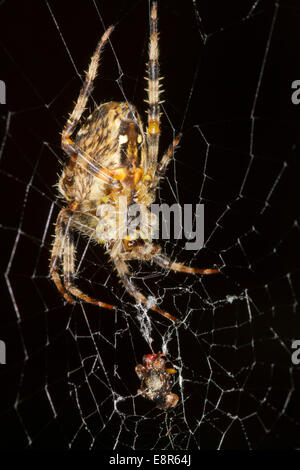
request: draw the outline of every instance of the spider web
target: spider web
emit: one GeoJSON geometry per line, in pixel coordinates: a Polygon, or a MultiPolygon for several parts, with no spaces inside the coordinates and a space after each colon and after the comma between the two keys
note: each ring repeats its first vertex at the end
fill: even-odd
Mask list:
{"type": "Polygon", "coordinates": [[[158,2],[161,61],[164,83],[161,154],[179,131],[184,136],[158,193],[157,202],[205,204],[205,246],[199,251],[187,251],[184,240],[161,240],[162,247],[170,258],[198,267],[220,266],[221,275],[195,276],[167,272],[146,263],[131,262],[133,276],[140,289],[181,321],[176,324],[138,305],[126,294],[101,246],[92,245],[77,235],[76,243],[78,251],[76,281],[83,291],[117,307],[113,312],[82,303],[66,304],[49,278],[49,256],[56,217],[62,204],[54,186],[65,158],[60,147],[60,133],[80,89],[82,77],[99,37],[110,24],[117,26],[102,56],[100,70],[89,106],[110,100],[134,102],[145,121],[145,64],[147,60],[149,1],[120,1],[54,2],[14,2],[1,2],[1,78],[7,86],[7,104],[0,107],[1,206],[2,278],[1,340],[6,341],[7,365],[1,365],[2,381],[1,417],[6,436],[1,439],[1,447],[47,449],[166,450],[298,448],[299,444],[299,367],[291,362],[293,340],[300,339],[299,317],[298,196],[299,107],[292,103],[292,82],[300,77],[300,61],[298,57],[300,9],[296,1],[253,0],[223,2],[200,0],[158,2]],[[177,407],[164,412],[137,393],[140,383],[134,368],[150,350],[150,344],[155,352],[164,352],[177,371],[173,392],[179,396],[177,407]]]}

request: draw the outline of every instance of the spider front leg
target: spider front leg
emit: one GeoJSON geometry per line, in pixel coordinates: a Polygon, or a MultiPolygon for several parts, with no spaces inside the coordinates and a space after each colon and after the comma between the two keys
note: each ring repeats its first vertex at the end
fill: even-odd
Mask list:
{"type": "Polygon", "coordinates": [[[71,231],[70,230],[71,218],[74,215],[70,209],[65,208],[60,211],[57,219],[55,239],[53,245],[50,263],[50,275],[55,284],[58,289],[69,303],[73,303],[73,300],[69,293],[78,298],[86,302],[91,303],[103,308],[109,309],[113,309],[114,306],[95,299],[85,294],[73,284],[73,280],[75,273],[75,247],[71,231]],[[63,272],[64,286],[63,286],[59,272],[61,264],[63,267],[63,272]]]}
{"type": "Polygon", "coordinates": [[[210,268],[205,269],[201,268],[196,268],[188,266],[182,263],[175,262],[170,259],[165,255],[158,253],[153,256],[152,260],[157,264],[166,269],[172,270],[176,272],[183,272],[191,274],[203,274],[205,275],[218,273],[220,272],[218,269],[210,268]]]}
{"type": "Polygon", "coordinates": [[[149,162],[148,163],[150,168],[155,168],[157,161],[160,132],[160,105],[159,62],[158,36],[157,19],[157,3],[153,1],[153,5],[151,11],[150,34],[149,53],[149,58],[147,66],[148,98],[146,101],[148,104],[148,112],[147,141],[149,162]]]}
{"type": "Polygon", "coordinates": [[[65,152],[71,156],[74,152],[74,144],[70,138],[74,131],[85,109],[88,99],[93,87],[93,83],[95,78],[96,78],[101,52],[110,35],[114,28],[113,26],[110,26],[105,32],[101,38],[91,59],[90,64],[85,76],[85,80],[80,92],[78,99],[72,112],[69,117],[69,118],[64,127],[62,134],[62,147],[65,152]]]}
{"type": "Polygon", "coordinates": [[[181,134],[180,134],[175,137],[173,141],[167,150],[164,154],[156,169],[155,168],[153,185],[154,189],[158,184],[160,180],[164,175],[167,169],[168,165],[172,159],[173,156],[176,148],[178,145],[181,138],[181,134]]]}

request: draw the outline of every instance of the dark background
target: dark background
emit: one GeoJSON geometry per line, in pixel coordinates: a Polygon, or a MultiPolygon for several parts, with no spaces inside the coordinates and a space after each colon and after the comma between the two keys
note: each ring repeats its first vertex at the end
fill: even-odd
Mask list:
{"type": "Polygon", "coordinates": [[[13,1],[0,3],[0,77],[7,85],[7,105],[0,108],[1,263],[2,267],[0,338],[7,343],[7,365],[1,365],[1,422],[6,435],[1,439],[0,448],[67,449],[161,449],[176,450],[220,449],[292,449],[299,446],[299,368],[291,363],[292,339],[300,339],[298,294],[299,290],[299,226],[297,222],[299,198],[299,107],[291,103],[291,83],[300,78],[300,8],[297,1],[158,1],[161,63],[161,74],[164,78],[161,152],[165,150],[176,133],[183,132],[183,139],[159,192],[159,202],[205,203],[205,247],[199,252],[184,251],[184,240],[161,242],[169,256],[192,265],[204,267],[219,266],[222,274],[199,278],[164,272],[138,263],[131,265],[140,289],[159,297],[162,307],[184,321],[175,326],[151,311],[153,347],[158,353],[166,343],[169,359],[181,369],[182,386],[177,382],[172,390],[181,398],[176,408],[165,413],[143,398],[135,396],[139,383],[133,368],[150,349],[142,335],[135,305],[122,287],[101,247],[89,246],[78,236],[80,268],[77,282],[83,290],[117,307],[115,314],[86,304],[66,305],[49,278],[48,265],[54,222],[63,201],[57,201],[55,184],[65,158],[60,148],[60,133],[81,87],[81,76],[104,29],[113,23],[116,27],[102,57],[100,71],[89,106],[106,101],[129,99],[144,113],[145,64],[147,60],[149,3],[145,1],[13,1]]]}

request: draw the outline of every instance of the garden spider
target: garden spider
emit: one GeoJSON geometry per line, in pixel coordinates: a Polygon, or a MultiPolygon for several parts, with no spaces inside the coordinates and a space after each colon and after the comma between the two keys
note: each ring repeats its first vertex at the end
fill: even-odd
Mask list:
{"type": "MultiPolygon", "coordinates": [[[[151,11],[148,74],[148,124],[145,132],[137,108],[126,102],[108,102],[97,107],[81,126],[74,140],[70,139],[85,109],[96,75],[101,52],[114,27],[109,27],[102,36],[92,57],[77,102],[64,127],[62,134],[62,149],[71,158],[63,170],[58,183],[59,192],[68,204],[62,208],[57,216],[55,238],[53,243],[50,264],[50,274],[58,289],[67,301],[72,302],[74,297],[110,310],[115,307],[85,294],[72,283],[75,273],[75,248],[72,233],[75,229],[97,243],[103,244],[112,261],[127,292],[133,296],[137,303],[147,304],[148,300],[137,288],[133,282],[126,261],[131,260],[151,261],[166,269],[188,273],[210,274],[217,273],[219,269],[198,269],[174,262],[161,252],[161,248],[152,243],[151,231],[156,223],[150,211],[150,206],[155,200],[156,189],[165,172],[180,138],[176,137],[158,163],[158,151],[160,132],[160,99],[157,17],[157,3],[153,2],[151,11]],[[128,234],[126,223],[120,221],[120,213],[127,214],[132,204],[137,204],[143,216],[141,224],[128,234]],[[126,202],[121,211],[119,204],[121,200],[126,202]],[[64,284],[60,276],[60,267],[62,267],[64,284]],[[118,228],[120,236],[116,236],[114,226],[118,228]]],[[[174,321],[175,317],[149,302],[148,307],[174,321]]]]}

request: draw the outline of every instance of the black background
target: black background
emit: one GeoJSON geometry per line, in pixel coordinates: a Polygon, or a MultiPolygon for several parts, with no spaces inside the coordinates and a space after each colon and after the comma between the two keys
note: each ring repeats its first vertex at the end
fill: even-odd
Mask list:
{"type": "MultiPolygon", "coordinates": [[[[13,1],[0,3],[0,77],[7,85],[7,105],[0,108],[1,201],[2,297],[0,338],[7,344],[7,365],[1,367],[1,421],[5,431],[0,448],[64,449],[68,448],[188,450],[209,449],[290,449],[299,446],[299,369],[291,363],[291,340],[300,338],[298,294],[299,288],[298,164],[299,146],[299,107],[291,103],[291,83],[300,78],[300,8],[295,1],[158,1],[162,77],[164,81],[161,151],[165,150],[176,133],[183,132],[182,142],[159,194],[161,202],[205,203],[205,248],[199,252],[184,251],[184,240],[163,243],[166,252],[175,259],[202,267],[221,266],[221,275],[201,278],[154,271],[150,266],[132,265],[142,291],[159,295],[161,306],[184,321],[177,328],[151,311],[154,351],[160,351],[169,333],[168,356],[182,370],[183,388],[176,384],[173,391],[180,396],[180,403],[166,414],[154,408],[152,403],[134,395],[139,385],[133,368],[150,349],[141,333],[134,303],[125,293],[101,248],[90,245],[83,259],[78,281],[83,290],[117,306],[116,314],[87,305],[65,305],[49,278],[48,262],[55,219],[61,205],[54,186],[65,157],[60,148],[60,133],[79,91],[82,75],[101,33],[112,23],[116,27],[103,55],[90,106],[110,100],[130,100],[144,113],[145,64],[147,60],[149,3],[145,1],[48,1],[13,1]]],[[[78,238],[79,253],[85,252],[86,242],[78,238]]]]}

